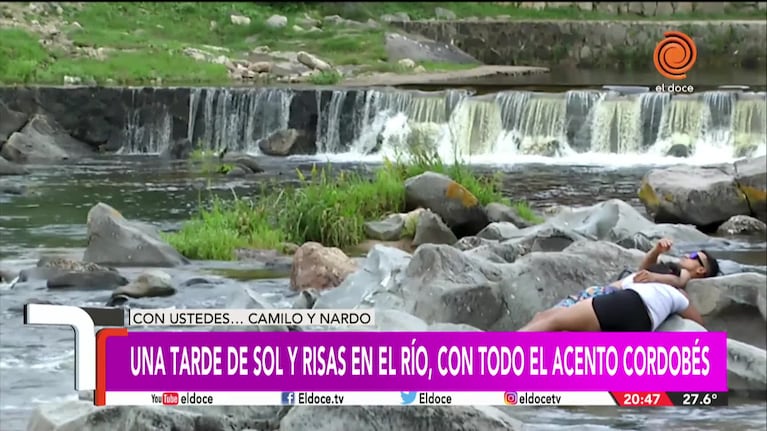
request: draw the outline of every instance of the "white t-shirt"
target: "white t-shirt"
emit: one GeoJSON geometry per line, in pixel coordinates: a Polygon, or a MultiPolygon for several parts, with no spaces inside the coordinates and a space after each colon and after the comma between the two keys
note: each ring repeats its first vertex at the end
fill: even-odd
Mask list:
{"type": "Polygon", "coordinates": [[[689,299],[678,289],[670,285],[659,283],[633,283],[634,273],[621,280],[622,289],[629,289],[637,292],[645,304],[649,313],[651,319],[653,331],[670,316],[683,311],[689,307],[689,299]]]}

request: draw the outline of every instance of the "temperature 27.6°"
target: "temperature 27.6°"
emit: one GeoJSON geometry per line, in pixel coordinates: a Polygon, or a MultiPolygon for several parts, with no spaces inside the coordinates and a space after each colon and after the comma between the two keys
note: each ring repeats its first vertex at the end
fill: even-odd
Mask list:
{"type": "Polygon", "coordinates": [[[669,398],[674,406],[699,406],[703,407],[712,406],[728,406],[728,392],[666,392],[669,398]]]}

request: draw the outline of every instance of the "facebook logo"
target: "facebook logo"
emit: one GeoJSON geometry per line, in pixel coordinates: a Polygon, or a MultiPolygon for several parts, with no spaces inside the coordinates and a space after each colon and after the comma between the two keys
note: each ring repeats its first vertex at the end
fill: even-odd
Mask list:
{"type": "Polygon", "coordinates": [[[291,405],[295,404],[295,397],[294,392],[282,392],[281,397],[281,403],[284,405],[291,405]]]}

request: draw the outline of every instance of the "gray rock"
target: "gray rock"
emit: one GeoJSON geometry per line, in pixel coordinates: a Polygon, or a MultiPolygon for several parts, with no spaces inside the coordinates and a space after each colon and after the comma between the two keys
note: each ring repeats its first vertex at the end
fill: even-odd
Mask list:
{"type": "Polygon", "coordinates": [[[442,430],[481,431],[522,431],[523,423],[509,417],[494,407],[438,406],[420,406],[416,409],[405,406],[344,407],[326,406],[303,406],[291,409],[282,420],[279,427],[280,431],[302,431],[310,429],[314,431],[334,431],[343,430],[366,431],[393,430],[424,431],[442,430]]]}
{"type": "Polygon", "coordinates": [[[428,210],[420,212],[416,228],[416,232],[412,244],[415,247],[425,244],[446,244],[450,245],[454,244],[457,240],[456,236],[440,218],[441,217],[428,210]]]}
{"type": "Polygon", "coordinates": [[[732,217],[718,227],[717,233],[724,235],[753,234],[764,234],[767,230],[767,224],[753,217],[742,215],[737,215],[732,217]]]}
{"type": "Polygon", "coordinates": [[[613,242],[627,248],[635,248],[646,251],[659,239],[665,237],[672,238],[677,245],[701,245],[717,243],[724,245],[725,241],[709,237],[690,225],[656,224],[646,218],[630,205],[617,199],[613,199],[584,208],[562,211],[541,224],[522,229],[517,232],[510,232],[509,240],[513,239],[521,244],[526,244],[534,251],[554,251],[561,250],[570,242],[582,240],[596,240],[613,242]]]}
{"type": "Polygon", "coordinates": [[[513,263],[520,257],[532,251],[544,251],[542,250],[533,250],[527,245],[518,243],[514,241],[508,241],[504,242],[492,242],[478,246],[464,252],[468,255],[480,257],[488,260],[494,263],[513,263]]]}
{"type": "Polygon", "coordinates": [[[715,167],[672,166],[668,168],[652,170],[643,178],[639,193],[640,199],[656,222],[692,224],[698,226],[708,226],[725,221],[733,215],[747,215],[751,213],[748,201],[739,188],[734,177],[723,170],[715,167]]]}
{"type": "MultiPolygon", "coordinates": [[[[278,308],[262,295],[249,288],[245,287],[232,297],[231,301],[228,303],[227,308],[234,309],[250,309],[257,310],[278,308]]],[[[289,330],[287,326],[262,326],[255,325],[251,326],[222,326],[213,328],[214,331],[236,331],[265,332],[286,332],[289,330]]]]}
{"type": "Polygon", "coordinates": [[[444,62],[462,64],[481,64],[478,60],[455,46],[431,40],[424,37],[412,35],[405,35],[397,33],[387,33],[385,37],[385,47],[389,61],[396,61],[407,58],[411,59],[417,63],[426,62],[444,62]]]}
{"type": "Polygon", "coordinates": [[[287,17],[280,15],[272,15],[271,17],[266,20],[266,25],[271,28],[281,28],[285,27],[288,23],[288,21],[287,17]]]}
{"type": "Polygon", "coordinates": [[[485,206],[485,210],[488,216],[488,219],[492,222],[509,222],[520,228],[530,227],[533,224],[522,218],[515,209],[500,203],[491,203],[485,206]]]}
{"type": "Polygon", "coordinates": [[[24,167],[15,163],[8,161],[4,157],[0,156],[0,176],[24,175],[30,172],[24,167]]]}
{"type": "Polygon", "coordinates": [[[508,222],[495,222],[490,224],[477,234],[477,237],[490,240],[502,241],[513,237],[516,232],[520,229],[512,223],[508,222]]]}
{"type": "Polygon", "coordinates": [[[66,289],[77,290],[81,289],[94,290],[112,290],[128,284],[128,280],[123,276],[116,272],[112,271],[104,272],[72,272],[60,274],[48,279],[47,286],[50,289],[66,289]]]}
{"type": "MultiPolygon", "coordinates": [[[[4,181],[0,178],[0,195],[11,195],[20,196],[25,195],[27,191],[27,187],[23,184],[15,183],[4,181]]],[[[2,174],[0,172],[0,177],[2,174]]]]}
{"type": "Polygon", "coordinates": [[[43,404],[34,411],[27,427],[27,431],[110,431],[121,430],[144,431],[201,430],[238,430],[248,427],[262,429],[273,429],[277,424],[280,407],[191,407],[143,406],[139,407],[119,406],[97,407],[88,401],[77,400],[53,404],[43,404]]]}
{"type": "MultiPolygon", "coordinates": [[[[728,338],[727,343],[728,358],[727,362],[728,374],[728,386],[731,391],[740,395],[763,394],[767,383],[767,351],[736,340],[728,338]]],[[[667,319],[657,330],[667,332],[705,332],[706,328],[690,320],[674,315],[667,319]]]]}
{"type": "Polygon", "coordinates": [[[505,306],[499,284],[503,275],[502,269],[483,259],[468,255],[453,247],[442,245],[425,244],[417,249],[406,271],[407,280],[403,289],[403,294],[406,311],[430,323],[438,322],[451,323],[464,323],[482,329],[487,329],[500,319],[505,310],[505,306]]]}
{"type": "Polygon", "coordinates": [[[139,275],[134,281],[126,285],[119,287],[113,291],[112,297],[123,296],[133,298],[158,297],[165,297],[174,295],[177,291],[172,284],[172,280],[171,276],[164,272],[157,270],[148,270],[139,275]]]}
{"type": "Polygon", "coordinates": [[[422,207],[430,210],[439,216],[445,223],[459,237],[476,235],[482,229],[490,223],[483,208],[479,203],[477,199],[464,187],[445,175],[432,172],[426,172],[417,176],[409,178],[405,181],[406,206],[411,209],[422,207]]]}
{"type": "Polygon", "coordinates": [[[248,174],[255,173],[260,173],[265,170],[261,167],[256,158],[245,154],[233,153],[228,153],[223,157],[223,162],[227,164],[234,165],[235,168],[240,168],[248,174]]]}
{"type": "Polygon", "coordinates": [[[300,136],[300,132],[295,129],[284,129],[273,133],[264,139],[259,140],[258,144],[259,148],[263,154],[274,156],[285,156],[290,155],[293,148],[300,136]]]}
{"type": "Polygon", "coordinates": [[[143,266],[170,267],[188,263],[188,260],[181,255],[161,238],[157,230],[146,224],[128,221],[115,209],[104,203],[98,203],[88,212],[87,221],[88,243],[84,255],[84,261],[107,265],[122,266],[143,266]]]}
{"type": "Polygon", "coordinates": [[[360,304],[375,304],[378,296],[384,296],[389,288],[395,289],[398,281],[402,276],[405,268],[411,260],[411,255],[398,249],[381,245],[375,245],[368,254],[360,269],[346,278],[343,283],[334,289],[324,292],[316,301],[314,308],[321,309],[345,309],[354,308],[360,304]]]}
{"type": "Polygon", "coordinates": [[[28,122],[20,132],[14,132],[0,150],[0,156],[10,161],[22,163],[38,163],[65,160],[94,154],[93,148],[69,136],[63,128],[50,118],[44,115],[37,114],[28,122]]]}
{"type": "Polygon", "coordinates": [[[706,326],[710,331],[726,331],[729,337],[764,348],[767,341],[767,328],[765,324],[767,317],[767,275],[754,273],[738,273],[725,276],[703,279],[691,280],[688,284],[686,290],[691,300],[696,306],[704,317],[706,326]]]}
{"type": "Polygon", "coordinates": [[[469,237],[464,237],[458,240],[453,246],[458,249],[462,251],[466,251],[474,249],[484,245],[493,244],[497,243],[498,241],[481,238],[477,236],[467,236],[469,237]]]}
{"type": "Polygon", "coordinates": [[[405,218],[399,214],[394,214],[380,221],[369,221],[364,224],[364,228],[367,238],[383,241],[395,241],[400,239],[405,225],[405,218]]]}
{"type": "Polygon", "coordinates": [[[11,134],[18,131],[26,124],[28,117],[26,114],[13,110],[0,100],[0,148],[4,142],[5,143],[11,134]]]}
{"type": "Polygon", "coordinates": [[[767,156],[760,156],[762,157],[750,158],[739,161],[734,164],[735,178],[739,189],[746,197],[752,214],[763,222],[767,222],[767,156]]]}

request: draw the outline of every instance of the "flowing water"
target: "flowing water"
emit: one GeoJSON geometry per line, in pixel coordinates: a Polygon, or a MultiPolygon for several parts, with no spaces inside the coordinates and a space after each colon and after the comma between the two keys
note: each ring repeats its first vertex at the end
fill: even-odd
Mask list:
{"type": "MultiPolygon", "coordinates": [[[[34,265],[39,257],[50,254],[80,256],[85,245],[85,220],[88,209],[100,200],[119,209],[126,217],[154,223],[164,230],[176,229],[210,193],[246,195],[254,193],[265,180],[293,180],[296,169],[308,170],[314,162],[332,160],[335,166],[373,171],[383,155],[393,155],[406,146],[426,146],[449,158],[461,154],[483,171],[503,173],[506,195],[527,200],[537,209],[553,205],[588,205],[611,198],[623,199],[641,209],[635,193],[640,177],[653,165],[675,163],[717,163],[733,159],[738,148],[759,153],[767,146],[765,94],[716,91],[683,98],[651,93],[633,94],[596,90],[580,90],[561,93],[505,92],[479,96],[458,90],[429,93],[410,91],[370,91],[353,95],[338,89],[322,102],[317,127],[318,156],[281,159],[261,157],[268,176],[217,183],[187,172],[184,164],[170,164],[146,153],[158,152],[168,145],[170,116],[159,108],[152,127],[137,119],[126,128],[127,143],[122,156],[80,161],[74,165],[35,169],[30,176],[2,180],[0,190],[18,187],[26,188],[25,194],[0,194],[0,268],[14,270],[34,265]],[[685,160],[664,155],[671,145],[686,145],[693,155],[685,160]]],[[[22,304],[34,300],[77,305],[104,305],[110,292],[48,292],[42,284],[31,283],[0,292],[0,422],[3,430],[22,430],[35,404],[72,398],[73,359],[71,330],[22,327],[22,304]]],[[[765,403],[733,400],[730,407],[713,410],[676,408],[644,410],[515,408],[512,413],[529,424],[529,430],[653,430],[660,429],[745,430],[766,429],[765,403]]],[[[188,135],[211,148],[234,147],[257,154],[257,140],[284,127],[289,123],[291,91],[284,89],[197,89],[190,101],[188,135]]],[[[279,306],[290,301],[285,274],[273,274],[271,279],[244,280],[220,276],[249,269],[247,263],[195,262],[188,267],[168,271],[177,283],[201,274],[223,280],[216,288],[187,287],[174,297],[141,301],[145,307],[225,307],[233,293],[246,285],[262,293],[279,306]]],[[[764,238],[750,241],[753,247],[722,251],[729,260],[764,266],[767,255],[764,238]]],[[[129,278],[138,274],[138,269],[124,271],[129,278]]]]}

